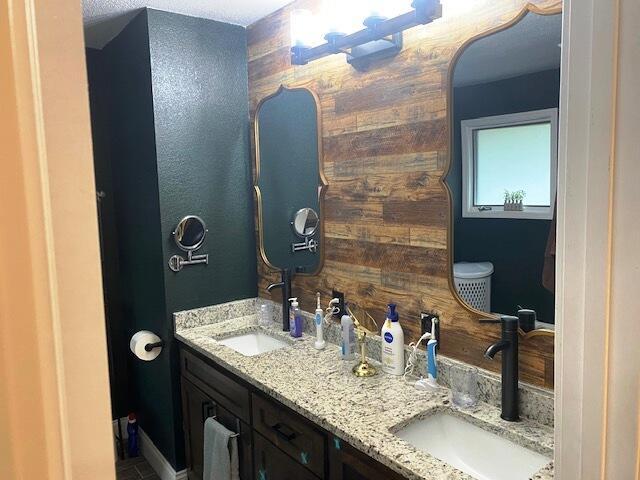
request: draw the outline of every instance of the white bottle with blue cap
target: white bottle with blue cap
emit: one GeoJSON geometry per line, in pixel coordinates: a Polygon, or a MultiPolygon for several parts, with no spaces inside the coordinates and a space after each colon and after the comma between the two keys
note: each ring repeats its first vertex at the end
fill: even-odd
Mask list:
{"type": "Polygon", "coordinates": [[[398,314],[396,310],[396,304],[390,303],[388,307],[386,320],[381,330],[382,342],[382,353],[381,357],[382,363],[382,368],[385,373],[399,376],[403,375],[405,367],[404,358],[404,334],[399,322],[398,314]]]}

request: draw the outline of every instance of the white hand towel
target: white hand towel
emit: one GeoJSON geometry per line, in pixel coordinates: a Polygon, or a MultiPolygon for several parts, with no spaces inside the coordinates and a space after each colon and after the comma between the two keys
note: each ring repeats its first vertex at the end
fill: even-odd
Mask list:
{"type": "Polygon", "coordinates": [[[212,418],[208,418],[205,422],[204,429],[204,469],[203,480],[239,480],[239,473],[237,439],[231,431],[212,418]]]}

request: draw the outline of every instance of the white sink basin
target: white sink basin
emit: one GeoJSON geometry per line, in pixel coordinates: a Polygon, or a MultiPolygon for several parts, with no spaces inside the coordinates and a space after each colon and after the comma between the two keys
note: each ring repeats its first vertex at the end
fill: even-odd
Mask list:
{"type": "Polygon", "coordinates": [[[396,435],[420,450],[424,451],[479,480],[526,480],[549,463],[551,459],[514,443],[495,434],[482,429],[457,417],[444,413],[438,413],[429,417],[413,422],[396,433],[396,435]]]}
{"type": "Polygon", "coordinates": [[[245,356],[253,356],[283,348],[289,345],[286,341],[278,339],[260,332],[248,333],[224,338],[218,342],[240,353],[245,356]]]}

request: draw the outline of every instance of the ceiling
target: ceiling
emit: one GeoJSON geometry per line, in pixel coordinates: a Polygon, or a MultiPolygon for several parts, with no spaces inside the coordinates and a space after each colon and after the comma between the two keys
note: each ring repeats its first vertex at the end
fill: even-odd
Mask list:
{"type": "Polygon", "coordinates": [[[519,22],[513,26],[500,32],[480,39],[469,46],[461,56],[455,68],[454,79],[454,86],[466,86],[504,79],[560,67],[561,53],[559,46],[561,42],[562,15],[538,15],[530,12],[519,22]]]}
{"type": "Polygon", "coordinates": [[[85,29],[85,40],[88,47],[101,48],[118,34],[136,13],[143,7],[148,7],[198,17],[206,18],[239,25],[246,26],[291,2],[291,0],[83,0],[83,14],[85,29]]]}

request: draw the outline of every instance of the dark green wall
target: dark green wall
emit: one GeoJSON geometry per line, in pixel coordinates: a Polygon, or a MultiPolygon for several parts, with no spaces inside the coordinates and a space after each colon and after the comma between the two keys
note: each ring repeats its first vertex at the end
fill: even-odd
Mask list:
{"type": "Polygon", "coordinates": [[[256,294],[257,290],[251,168],[249,155],[246,32],[242,27],[154,10],[148,10],[154,110],[163,245],[164,257],[180,253],[170,233],[185,214],[195,214],[202,217],[209,229],[202,252],[209,253],[209,267],[187,267],[177,275],[165,267],[165,285],[167,302],[174,311],[204,304],[221,303],[256,294]]]}
{"type": "Polygon", "coordinates": [[[454,213],[454,261],[491,261],[496,269],[492,278],[492,311],[512,315],[519,305],[537,310],[540,321],[554,323],[555,296],[541,285],[544,256],[551,221],[541,220],[462,218],[461,194],[462,188],[460,122],[466,119],[558,107],[559,101],[560,70],[550,70],[484,84],[456,88],[454,95],[454,139],[453,160],[447,180],[452,192],[454,213]]]}
{"type": "Polygon", "coordinates": [[[185,466],[180,397],[178,351],[173,336],[172,312],[255,296],[257,292],[255,248],[248,134],[246,35],[242,27],[153,10],[142,10],[102,52],[111,104],[108,126],[111,137],[110,159],[114,185],[123,306],[123,328],[128,336],[141,329],[150,329],[169,342],[161,355],[154,362],[131,361],[132,406],[139,413],[141,426],[177,471],[185,466]],[[209,253],[209,265],[187,267],[179,273],[172,272],[166,264],[170,256],[179,252],[170,234],[181,217],[188,214],[200,215],[208,225],[209,232],[200,253],[209,253]]]}
{"type": "Polygon", "coordinates": [[[117,229],[115,209],[115,194],[110,162],[111,142],[109,128],[109,92],[103,56],[101,50],[87,49],[87,63],[90,89],[89,94],[92,117],[93,145],[96,186],[96,191],[104,194],[98,201],[98,212],[102,258],[102,266],[103,288],[108,341],[112,418],[120,418],[127,415],[132,409],[127,393],[129,389],[128,375],[131,357],[128,353],[128,338],[124,320],[120,289],[122,274],[120,270],[117,229]]]}

